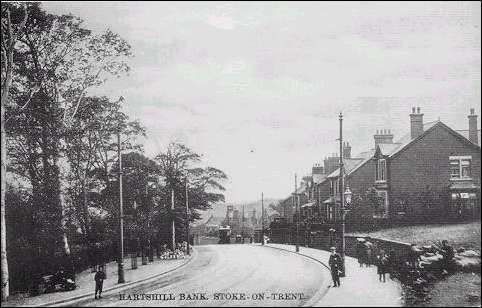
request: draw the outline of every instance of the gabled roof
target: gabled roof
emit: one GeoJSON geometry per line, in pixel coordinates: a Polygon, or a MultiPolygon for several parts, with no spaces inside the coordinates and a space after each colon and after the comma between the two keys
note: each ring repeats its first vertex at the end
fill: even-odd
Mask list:
{"type": "Polygon", "coordinates": [[[389,157],[394,157],[409,147],[410,145],[424,137],[426,135],[436,127],[440,127],[446,129],[450,133],[460,140],[465,143],[469,146],[475,147],[480,149],[480,146],[477,145],[468,140],[468,139],[439,120],[424,124],[424,130],[422,134],[416,138],[412,139],[410,133],[407,134],[403,137],[396,143],[401,143],[400,147],[395,150],[389,154],[389,157]]]}
{"type": "MultiPolygon", "coordinates": [[[[350,159],[343,159],[343,165],[345,174],[347,174],[351,172],[354,169],[361,163],[364,161],[364,158],[354,158],[350,159]]],[[[327,176],[327,178],[334,178],[339,176],[340,168],[337,168],[337,169],[327,176]]]]}
{"type": "MultiPolygon", "coordinates": [[[[456,132],[457,132],[466,138],[469,139],[469,130],[456,130],[456,132]]],[[[477,131],[478,144],[480,147],[481,143],[481,131],[480,129],[478,130],[477,131]]]]}
{"type": "MultiPolygon", "coordinates": [[[[370,149],[372,150],[364,151],[357,155],[357,158],[349,159],[344,159],[344,171],[345,175],[348,175],[352,173],[362,166],[367,162],[373,157],[375,152],[374,149],[370,149]]],[[[335,178],[339,176],[339,168],[328,175],[326,179],[333,178],[335,178]]]]}
{"type": "MultiPolygon", "coordinates": [[[[345,175],[348,175],[354,172],[371,159],[372,159],[377,150],[379,150],[383,156],[393,157],[397,155],[408,147],[417,140],[422,138],[435,127],[442,127],[464,142],[471,146],[477,147],[481,147],[469,141],[467,137],[457,131],[452,129],[448,126],[439,120],[431,122],[424,123],[423,128],[424,130],[422,134],[416,138],[412,139],[410,132],[401,137],[397,142],[389,144],[378,144],[378,149],[373,149],[363,152],[358,155],[359,158],[355,159],[344,160],[345,168],[345,175]]],[[[327,178],[335,178],[339,176],[339,168],[327,176],[327,178]]],[[[480,132],[479,134],[479,140],[480,138],[480,132]]],[[[468,132],[466,134],[468,137],[468,132]]]]}

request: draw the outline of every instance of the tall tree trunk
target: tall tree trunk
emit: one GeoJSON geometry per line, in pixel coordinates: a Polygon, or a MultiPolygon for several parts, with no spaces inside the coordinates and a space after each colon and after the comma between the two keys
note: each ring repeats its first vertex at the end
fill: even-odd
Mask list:
{"type": "MultiPolygon", "coordinates": [[[[5,124],[5,110],[8,98],[9,90],[11,85],[12,79],[13,51],[9,50],[6,61],[8,61],[5,79],[2,87],[1,100],[1,301],[6,301],[9,295],[9,276],[7,256],[6,233],[6,221],[5,217],[6,207],[5,203],[6,181],[7,150],[5,124]]],[[[8,17],[9,21],[8,24],[10,28],[10,13],[8,10],[8,17]]],[[[2,35],[4,34],[2,28],[2,35]]],[[[2,36],[2,43],[4,38],[2,36]]],[[[3,25],[3,19],[2,21],[2,27],[3,25]]]]}
{"type": "Polygon", "coordinates": [[[9,276],[7,254],[6,229],[6,221],[5,217],[6,207],[5,203],[6,181],[6,166],[7,152],[6,143],[5,120],[5,105],[7,97],[7,93],[2,93],[1,104],[1,220],[0,224],[1,228],[1,302],[6,301],[9,295],[9,276]]]}

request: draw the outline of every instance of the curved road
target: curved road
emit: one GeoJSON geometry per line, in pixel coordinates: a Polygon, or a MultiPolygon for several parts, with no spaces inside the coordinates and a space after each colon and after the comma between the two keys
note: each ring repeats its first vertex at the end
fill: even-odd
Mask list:
{"type": "Polygon", "coordinates": [[[328,272],[321,264],[308,258],[285,251],[254,245],[234,245],[218,245],[196,246],[197,257],[185,266],[177,270],[162,276],[153,282],[138,285],[126,290],[107,292],[101,300],[88,299],[75,304],[85,306],[300,306],[315,298],[320,298],[324,293],[328,272]],[[158,299],[139,299],[143,294],[166,294],[158,295],[158,299]],[[170,296],[173,300],[167,300],[170,296]],[[119,299],[123,296],[124,300],[119,299]]]}

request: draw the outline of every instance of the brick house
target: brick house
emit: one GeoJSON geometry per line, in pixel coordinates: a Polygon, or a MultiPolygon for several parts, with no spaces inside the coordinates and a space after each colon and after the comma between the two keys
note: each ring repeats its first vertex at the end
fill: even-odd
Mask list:
{"type": "MultiPolygon", "coordinates": [[[[456,131],[440,121],[423,123],[423,115],[418,108],[413,108],[410,118],[410,132],[394,143],[393,136],[389,130],[378,131],[374,136],[374,149],[360,154],[357,158],[345,158],[345,187],[350,187],[355,201],[371,189],[376,192],[378,206],[365,208],[365,214],[358,211],[355,215],[366,215],[387,221],[405,220],[412,222],[418,222],[454,219],[471,219],[480,217],[480,130],[477,130],[477,117],[472,109],[469,118],[469,131],[456,131]]],[[[329,221],[333,221],[335,217],[334,211],[339,200],[339,168],[326,177],[330,186],[329,195],[319,196],[324,200],[320,206],[321,213],[326,211],[325,218],[329,221]]],[[[349,222],[350,212],[346,217],[349,222]]]]}

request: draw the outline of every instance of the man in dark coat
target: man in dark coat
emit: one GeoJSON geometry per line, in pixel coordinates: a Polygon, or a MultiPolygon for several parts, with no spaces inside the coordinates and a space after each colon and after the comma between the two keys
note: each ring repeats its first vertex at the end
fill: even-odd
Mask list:
{"type": "Polygon", "coordinates": [[[96,273],[94,278],[95,282],[95,299],[102,298],[101,296],[103,285],[103,281],[104,281],[106,277],[103,266],[100,266],[98,271],[96,273]],[[97,293],[99,294],[97,297],[97,293]]]}
{"type": "Polygon", "coordinates": [[[342,268],[342,260],[341,256],[337,253],[335,247],[331,247],[330,250],[331,250],[331,254],[329,260],[329,264],[331,272],[332,279],[334,284],[333,287],[339,287],[340,285],[340,275],[342,268]]]}
{"type": "Polygon", "coordinates": [[[441,249],[439,250],[443,256],[442,263],[443,270],[445,270],[449,272],[453,270],[455,259],[454,261],[455,253],[453,247],[449,245],[447,240],[443,240],[441,249]]]}

